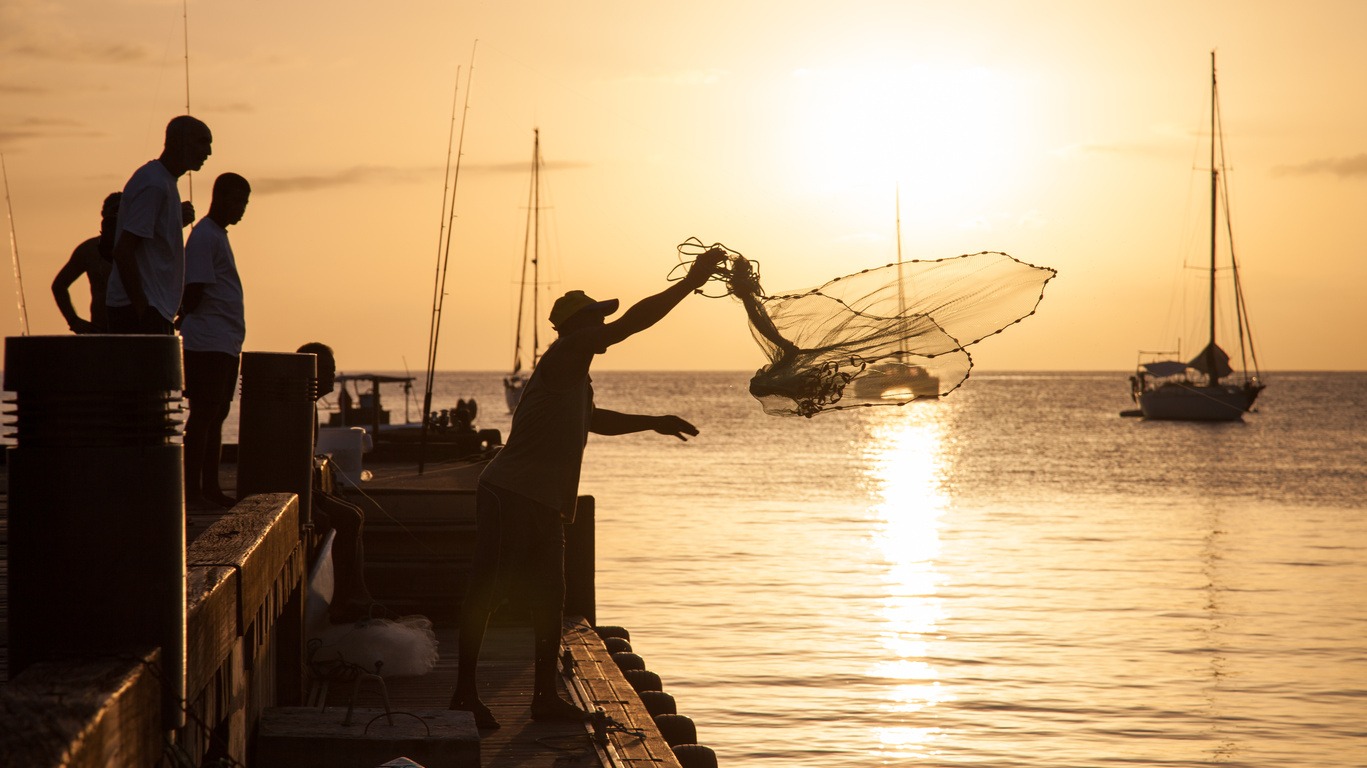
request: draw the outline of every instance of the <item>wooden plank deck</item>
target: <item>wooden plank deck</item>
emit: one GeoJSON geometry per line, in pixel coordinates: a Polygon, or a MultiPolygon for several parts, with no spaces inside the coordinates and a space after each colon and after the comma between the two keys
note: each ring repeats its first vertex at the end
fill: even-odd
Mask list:
{"type": "MultiPolygon", "coordinates": [[[[625,732],[610,732],[606,743],[596,743],[592,727],[573,723],[538,723],[528,717],[532,699],[532,629],[500,622],[490,625],[480,662],[480,695],[502,724],[498,730],[481,731],[480,762],[482,768],[529,768],[626,767],[678,768],[678,763],[642,705],[591,628],[576,619],[566,629],[566,643],[581,678],[561,678],[568,698],[589,709],[600,707],[624,726],[648,732],[641,737],[625,732]]],[[[445,708],[455,686],[455,630],[444,626],[436,635],[443,655],[428,675],[387,679],[388,696],[393,710],[445,708]]],[[[371,687],[333,686],[328,691],[328,711],[341,718],[354,694],[357,707],[380,708],[379,697],[371,687]]]]}

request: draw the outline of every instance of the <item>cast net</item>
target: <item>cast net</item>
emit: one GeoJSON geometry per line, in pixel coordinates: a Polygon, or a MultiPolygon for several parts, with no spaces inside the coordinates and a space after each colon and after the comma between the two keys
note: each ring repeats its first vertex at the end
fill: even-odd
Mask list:
{"type": "Polygon", "coordinates": [[[744,306],[753,336],[770,361],[753,375],[749,389],[768,413],[811,416],[823,411],[877,405],[902,405],[917,399],[943,397],[967,380],[973,362],[968,347],[1032,315],[1042,300],[1044,288],[1057,271],[1025,263],[1002,252],[984,252],[930,261],[903,261],[839,277],[806,291],[767,296],[760,285],[759,263],[719,244],[708,246],[692,237],[678,246],[681,263],[671,277],[680,276],[693,259],[712,248],[724,248],[728,256],[703,293],[712,297],[732,295],[744,306]]]}

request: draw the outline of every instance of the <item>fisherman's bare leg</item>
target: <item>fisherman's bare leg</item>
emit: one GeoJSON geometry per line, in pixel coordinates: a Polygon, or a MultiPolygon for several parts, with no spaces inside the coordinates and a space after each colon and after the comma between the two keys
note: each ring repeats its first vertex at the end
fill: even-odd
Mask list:
{"type": "Polygon", "coordinates": [[[477,726],[484,729],[499,728],[499,723],[479,697],[477,675],[478,661],[493,603],[499,575],[499,559],[503,536],[499,500],[492,490],[482,485],[478,488],[476,501],[477,527],[475,552],[471,572],[459,613],[457,684],[449,703],[449,709],[472,712],[477,726]]]}

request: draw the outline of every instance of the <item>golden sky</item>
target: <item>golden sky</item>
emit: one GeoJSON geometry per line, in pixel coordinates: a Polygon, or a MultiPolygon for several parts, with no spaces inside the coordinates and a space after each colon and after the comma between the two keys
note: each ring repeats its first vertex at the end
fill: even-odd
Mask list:
{"type": "MultiPolygon", "coordinates": [[[[629,302],[663,288],[679,242],[689,237],[725,244],[761,261],[769,292],[799,289],[895,260],[898,189],[905,258],[937,258],[994,249],[1060,271],[1036,317],[972,349],[982,369],[1129,369],[1139,349],[1200,348],[1194,332],[1175,322],[1182,264],[1205,259],[1210,50],[1217,50],[1236,243],[1263,369],[1367,369],[1367,214],[1367,3],[1346,0],[1202,2],[747,2],[405,2],[218,0],[177,0],[4,0],[0,5],[0,130],[31,334],[65,333],[48,285],[77,243],[98,233],[100,202],[160,150],[166,120],[185,111],[187,24],[191,111],[213,129],[214,154],[192,183],[201,216],[217,173],[241,172],[255,187],[244,221],[229,229],[248,298],[248,350],[290,351],[309,339],[333,344],[343,370],[424,368],[437,260],[445,166],[458,67],[464,136],[438,369],[500,370],[511,364],[515,286],[522,252],[533,128],[542,131],[546,268],[556,294],[572,288],[629,302]]],[[[736,302],[694,297],[654,329],[611,350],[600,368],[746,370],[763,363],[736,302]]],[[[1,269],[0,332],[20,333],[13,269],[1,269]]]]}

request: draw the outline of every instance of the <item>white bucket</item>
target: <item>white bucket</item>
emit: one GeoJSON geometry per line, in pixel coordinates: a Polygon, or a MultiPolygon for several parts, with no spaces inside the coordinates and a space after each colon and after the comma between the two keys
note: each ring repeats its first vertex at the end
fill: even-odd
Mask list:
{"type": "Polygon", "coordinates": [[[370,450],[372,446],[371,438],[363,427],[320,427],[317,444],[317,453],[329,454],[335,462],[341,482],[352,487],[358,485],[362,477],[362,454],[370,450]]]}

